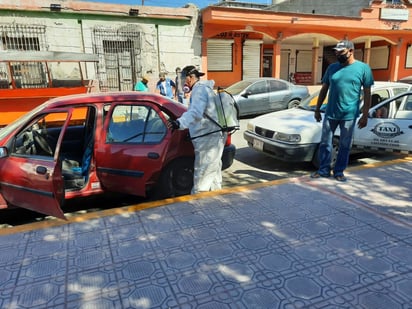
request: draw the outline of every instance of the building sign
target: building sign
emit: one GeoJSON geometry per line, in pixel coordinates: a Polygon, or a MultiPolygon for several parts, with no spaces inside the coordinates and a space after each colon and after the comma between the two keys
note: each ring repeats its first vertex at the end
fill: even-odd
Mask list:
{"type": "Polygon", "coordinates": [[[238,37],[242,37],[240,38],[246,39],[250,36],[249,35],[248,33],[234,32],[231,31],[227,32],[223,32],[217,35],[216,37],[219,38],[232,39],[238,37]]]}
{"type": "Polygon", "coordinates": [[[393,20],[404,21],[408,21],[409,17],[409,11],[408,9],[394,8],[381,8],[380,13],[380,19],[385,20],[393,20]]]}
{"type": "Polygon", "coordinates": [[[312,84],[312,73],[310,72],[296,72],[294,75],[295,83],[297,84],[308,85],[312,84]]]}

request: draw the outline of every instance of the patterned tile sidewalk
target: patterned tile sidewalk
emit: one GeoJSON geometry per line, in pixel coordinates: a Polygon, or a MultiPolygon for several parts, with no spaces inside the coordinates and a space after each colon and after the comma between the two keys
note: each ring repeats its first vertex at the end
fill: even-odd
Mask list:
{"type": "Polygon", "coordinates": [[[42,229],[31,230],[0,236],[0,308],[60,308],[64,309],[85,308],[185,308],[208,309],[233,308],[286,308],[370,308],[401,309],[412,308],[412,162],[406,161],[396,164],[347,172],[349,183],[339,183],[331,179],[310,179],[306,177],[250,189],[234,190],[230,193],[215,196],[207,195],[199,199],[181,200],[166,206],[135,211],[120,211],[116,214],[42,229]]]}

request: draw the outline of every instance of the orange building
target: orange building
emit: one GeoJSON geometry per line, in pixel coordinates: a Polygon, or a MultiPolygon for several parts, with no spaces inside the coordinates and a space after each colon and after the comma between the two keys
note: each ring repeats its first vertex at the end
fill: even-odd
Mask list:
{"type": "Polygon", "coordinates": [[[336,60],[332,49],[339,40],[348,39],[355,43],[355,58],[370,64],[376,80],[395,81],[412,74],[412,22],[409,17],[412,10],[412,5],[407,0],[402,4],[389,4],[381,0],[374,0],[355,17],[350,17],[301,13],[276,12],[269,10],[239,7],[210,6],[202,10],[203,37],[202,42],[202,67],[207,69],[208,79],[213,79],[219,86],[227,86],[237,81],[250,77],[267,77],[271,76],[294,81],[299,84],[315,85],[320,83],[322,76],[328,65],[336,60]]]}

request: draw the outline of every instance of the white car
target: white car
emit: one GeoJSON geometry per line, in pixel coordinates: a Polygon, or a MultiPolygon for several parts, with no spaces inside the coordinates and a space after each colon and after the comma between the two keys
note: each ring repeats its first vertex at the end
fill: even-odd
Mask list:
{"type": "MultiPolygon", "coordinates": [[[[317,122],[313,117],[319,91],[303,100],[300,105],[296,108],[270,113],[249,120],[244,136],[249,146],[258,151],[282,161],[297,162],[312,162],[315,167],[319,167],[318,152],[321,135],[322,122],[317,122]]],[[[412,153],[412,85],[404,83],[392,82],[376,82],[372,89],[372,102],[367,126],[361,130],[355,126],[353,137],[353,150],[364,150],[369,152],[380,151],[386,151],[406,153],[412,153]]],[[[338,149],[339,129],[335,132],[333,160],[334,163],[338,149]]],[[[327,103],[327,97],[321,108],[323,114],[327,103]]]]}

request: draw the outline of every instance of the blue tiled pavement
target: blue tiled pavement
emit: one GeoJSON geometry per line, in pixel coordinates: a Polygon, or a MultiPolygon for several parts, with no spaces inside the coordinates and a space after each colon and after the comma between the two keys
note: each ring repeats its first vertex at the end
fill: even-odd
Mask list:
{"type": "Polygon", "coordinates": [[[311,179],[307,176],[251,189],[234,190],[226,194],[179,201],[165,206],[133,212],[127,211],[82,222],[75,223],[0,236],[0,308],[59,308],[63,309],[86,308],[194,308],[198,309],[303,308],[327,309],[338,308],[403,309],[412,308],[412,160],[401,163],[348,171],[348,183],[339,183],[332,179],[311,179]]]}

